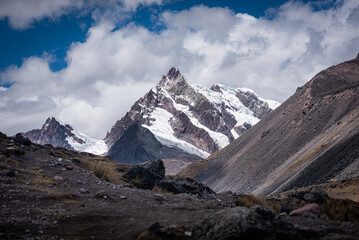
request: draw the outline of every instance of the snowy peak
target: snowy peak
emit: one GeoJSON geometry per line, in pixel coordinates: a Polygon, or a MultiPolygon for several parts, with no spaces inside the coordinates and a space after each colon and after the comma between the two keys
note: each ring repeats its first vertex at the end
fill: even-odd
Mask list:
{"type": "Polygon", "coordinates": [[[53,117],[49,117],[45,122],[41,129],[37,129],[29,131],[23,134],[25,136],[29,138],[33,142],[39,144],[50,144],[56,147],[62,147],[70,150],[74,150],[83,152],[87,152],[100,155],[105,153],[108,149],[106,143],[102,140],[97,140],[89,137],[73,128],[71,125],[61,123],[53,117]]]}
{"type": "MultiPolygon", "coordinates": [[[[209,89],[200,85],[189,86],[177,68],[171,68],[162,78],[159,83],[133,105],[128,113],[112,127],[111,131],[107,135],[105,139],[110,148],[109,152],[109,156],[118,161],[124,161],[125,153],[121,152],[121,158],[118,157],[118,152],[114,148],[119,147],[116,143],[124,136],[129,136],[125,133],[135,124],[150,131],[136,130],[142,133],[140,135],[144,140],[143,133],[151,133],[159,143],[166,147],[178,149],[191,155],[195,155],[199,158],[205,158],[211,154],[227,145],[257,122],[272,110],[267,102],[261,99],[251,91],[243,91],[239,89],[232,89],[220,84],[215,84],[209,89]]],[[[168,154],[165,158],[175,158],[175,155],[168,154]]],[[[140,142],[138,144],[146,145],[148,143],[140,142]]],[[[152,139],[152,136],[147,136],[146,139],[152,139]]],[[[138,158],[133,160],[138,163],[138,158]]],[[[139,137],[137,141],[142,141],[139,137]]],[[[126,158],[126,163],[130,160],[126,158]]],[[[125,142],[122,138],[121,143],[125,142]]],[[[153,154],[149,157],[155,157],[153,154]]],[[[152,150],[149,152],[157,152],[152,150]]]]}
{"type": "Polygon", "coordinates": [[[170,92],[177,88],[178,88],[182,89],[187,87],[188,85],[184,78],[181,74],[179,70],[173,67],[168,71],[168,73],[164,75],[163,75],[161,80],[156,86],[157,89],[163,88],[170,92]]]}

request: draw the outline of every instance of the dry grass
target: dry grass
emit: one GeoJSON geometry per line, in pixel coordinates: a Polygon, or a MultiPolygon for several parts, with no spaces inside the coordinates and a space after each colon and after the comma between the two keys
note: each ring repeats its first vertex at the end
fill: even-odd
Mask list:
{"type": "Polygon", "coordinates": [[[50,193],[49,198],[56,200],[74,200],[76,197],[76,195],[69,193],[62,193],[58,194],[54,193],[55,194],[51,194],[50,193]]]}
{"type": "Polygon", "coordinates": [[[54,179],[52,178],[46,178],[40,177],[42,178],[37,178],[33,180],[32,180],[31,184],[53,184],[55,185],[56,183],[54,179]]]}
{"type": "Polygon", "coordinates": [[[359,203],[357,202],[352,201],[348,199],[343,200],[339,199],[330,199],[321,205],[322,214],[323,213],[329,220],[338,221],[344,221],[359,222],[359,203]]]}
{"type": "Polygon", "coordinates": [[[259,205],[264,206],[272,210],[277,213],[281,212],[280,211],[280,206],[270,202],[264,199],[257,197],[253,195],[245,195],[240,197],[235,201],[235,205],[237,206],[252,207],[256,205],[259,205]]]}
{"type": "Polygon", "coordinates": [[[117,163],[113,161],[104,161],[94,160],[82,159],[82,166],[85,170],[92,171],[94,172],[95,176],[102,180],[107,180],[113,183],[118,184],[123,182],[121,180],[122,174],[117,171],[116,170],[117,163]]]}
{"type": "Polygon", "coordinates": [[[151,190],[159,193],[174,194],[163,189],[158,186],[156,186],[151,190]]]}

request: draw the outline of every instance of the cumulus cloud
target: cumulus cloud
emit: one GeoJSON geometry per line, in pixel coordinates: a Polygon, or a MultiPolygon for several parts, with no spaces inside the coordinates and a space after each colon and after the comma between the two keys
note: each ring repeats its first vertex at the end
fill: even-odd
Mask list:
{"type": "Polygon", "coordinates": [[[88,12],[94,8],[98,9],[92,13],[95,20],[102,20],[103,18],[116,17],[114,16],[120,17],[130,11],[134,11],[140,5],[162,4],[162,0],[109,0],[105,1],[99,0],[63,0],[59,1],[45,0],[0,0],[0,20],[4,18],[8,18],[10,25],[15,29],[25,29],[30,27],[34,22],[39,21],[45,18],[55,19],[63,15],[66,15],[75,12],[88,12]]]}
{"type": "MultiPolygon", "coordinates": [[[[55,116],[93,137],[103,138],[112,125],[126,113],[134,102],[158,82],[163,74],[172,66],[178,67],[189,83],[197,83],[209,86],[215,83],[220,83],[234,87],[246,87],[254,89],[261,97],[283,101],[293,93],[297,87],[302,85],[318,72],[330,66],[355,57],[359,49],[359,28],[354,23],[358,15],[359,3],[355,0],[348,0],[327,9],[314,11],[311,5],[292,1],[271,12],[271,18],[255,18],[247,14],[236,13],[226,8],[210,8],[203,5],[179,12],[165,12],[160,14],[158,19],[165,29],[160,32],[153,32],[132,23],[119,29],[110,21],[102,21],[89,29],[86,42],[72,44],[67,54],[68,67],[58,72],[52,72],[49,67],[50,57],[32,57],[25,60],[21,67],[11,67],[0,75],[2,83],[14,84],[8,89],[0,89],[0,117],[2,130],[12,135],[17,131],[25,131],[31,128],[40,127],[48,116],[55,116]],[[30,106],[33,111],[25,112],[30,106]]],[[[135,5],[146,1],[135,1],[135,5]]]]}

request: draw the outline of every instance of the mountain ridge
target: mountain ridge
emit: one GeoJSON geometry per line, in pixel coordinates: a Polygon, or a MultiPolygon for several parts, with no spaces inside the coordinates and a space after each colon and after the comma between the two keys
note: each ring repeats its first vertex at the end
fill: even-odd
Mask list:
{"type": "MultiPolygon", "coordinates": [[[[167,74],[163,75],[159,83],[148,92],[134,104],[126,115],[115,123],[104,139],[109,146],[109,153],[113,152],[111,148],[132,125],[138,124],[145,128],[149,129],[158,141],[163,145],[169,147],[173,147],[198,156],[198,159],[206,158],[212,153],[222,148],[227,145],[242,133],[260,120],[258,117],[263,117],[271,111],[267,102],[258,98],[252,90],[242,91],[235,89],[227,88],[220,84],[214,84],[210,90],[200,85],[189,85],[181,74],[179,70],[175,68],[171,68],[167,74]],[[252,110],[243,105],[237,95],[245,95],[249,106],[252,110]],[[257,112],[258,116],[256,117],[253,111],[257,112]]],[[[116,154],[108,154],[117,161],[121,161],[116,154]]],[[[280,104],[274,101],[269,101],[272,107],[280,104]]],[[[168,156],[172,158],[176,156],[168,156]]]]}
{"type": "Polygon", "coordinates": [[[264,195],[287,190],[294,186],[299,187],[322,183],[333,179],[343,179],[356,169],[358,170],[359,148],[358,143],[359,119],[359,59],[353,59],[321,71],[303,86],[298,88],[295,94],[273,111],[265,118],[209,160],[206,168],[196,174],[197,180],[203,181],[216,191],[222,191],[227,190],[264,195]],[[351,150],[347,148],[351,145],[351,150]],[[351,170],[351,166],[356,168],[351,170]]]}

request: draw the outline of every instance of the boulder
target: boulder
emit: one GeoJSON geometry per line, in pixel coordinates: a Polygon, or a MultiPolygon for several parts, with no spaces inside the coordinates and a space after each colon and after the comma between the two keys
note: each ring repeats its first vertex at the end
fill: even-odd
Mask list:
{"type": "Polygon", "coordinates": [[[289,216],[299,216],[310,215],[314,215],[315,217],[319,217],[321,213],[320,207],[319,205],[315,203],[310,203],[312,204],[308,204],[298,209],[294,210],[289,213],[289,216]]]}
{"type": "Polygon", "coordinates": [[[18,135],[17,133],[14,139],[15,142],[25,146],[29,146],[31,145],[31,141],[27,138],[22,135],[23,134],[18,133],[18,135]]]}
{"type": "Polygon", "coordinates": [[[144,166],[135,165],[126,172],[123,176],[126,179],[130,180],[137,188],[148,189],[152,189],[159,183],[164,180],[161,176],[143,167],[144,166]]]}
{"type": "Polygon", "coordinates": [[[155,173],[163,178],[165,175],[165,169],[163,161],[160,159],[152,159],[154,160],[150,160],[141,165],[143,167],[155,173]]]}
{"type": "Polygon", "coordinates": [[[273,237],[275,229],[274,223],[277,218],[276,214],[268,208],[261,206],[255,206],[251,208],[240,207],[224,209],[208,216],[193,227],[191,230],[194,239],[203,239],[201,240],[209,239],[213,240],[218,239],[264,239],[273,237]]]}
{"type": "Polygon", "coordinates": [[[325,202],[325,201],[329,199],[329,197],[326,192],[322,189],[305,189],[307,190],[302,190],[294,192],[290,194],[290,198],[294,199],[298,199],[307,202],[312,203],[316,203],[320,204],[325,202]]]}
{"type": "Polygon", "coordinates": [[[164,181],[159,182],[156,186],[164,191],[169,192],[175,194],[186,193],[186,190],[181,186],[175,182],[169,181],[164,180],[164,181]]]}
{"type": "Polygon", "coordinates": [[[5,169],[1,171],[0,170],[0,174],[1,176],[14,177],[16,176],[16,174],[15,170],[11,169],[5,169]]]}
{"type": "Polygon", "coordinates": [[[197,194],[201,196],[205,194],[213,194],[215,193],[212,189],[205,185],[194,180],[195,179],[187,178],[176,178],[173,182],[182,187],[185,191],[185,192],[193,194],[197,194]]]}

